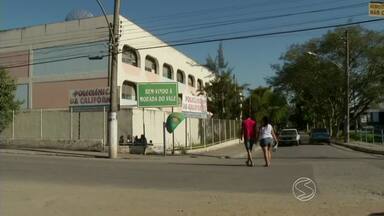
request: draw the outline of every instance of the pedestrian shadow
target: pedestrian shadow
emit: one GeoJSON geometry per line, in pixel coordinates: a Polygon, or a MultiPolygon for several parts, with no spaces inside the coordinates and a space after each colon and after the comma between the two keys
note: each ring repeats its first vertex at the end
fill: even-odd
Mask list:
{"type": "Polygon", "coordinates": [[[171,162],[167,164],[177,165],[181,165],[194,166],[215,166],[232,167],[248,167],[244,164],[227,164],[211,163],[179,163],[171,162]]]}
{"type": "Polygon", "coordinates": [[[372,213],[367,216],[384,216],[384,212],[380,212],[376,213],[372,213]]]}
{"type": "MultiPolygon", "coordinates": [[[[248,167],[244,164],[226,164],[210,163],[181,163],[171,162],[167,164],[177,165],[181,165],[196,166],[210,166],[227,167],[248,167]]],[[[264,167],[264,165],[256,165],[253,167],[264,167]]]]}
{"type": "Polygon", "coordinates": [[[193,158],[202,157],[216,158],[221,159],[229,159],[230,157],[231,156],[223,155],[217,155],[201,154],[193,154],[189,153],[186,155],[188,155],[193,158]]]}
{"type": "Polygon", "coordinates": [[[325,156],[307,157],[292,157],[278,156],[274,156],[271,158],[275,159],[300,160],[306,159],[309,160],[384,160],[384,158],[370,157],[329,157],[325,156]]]}

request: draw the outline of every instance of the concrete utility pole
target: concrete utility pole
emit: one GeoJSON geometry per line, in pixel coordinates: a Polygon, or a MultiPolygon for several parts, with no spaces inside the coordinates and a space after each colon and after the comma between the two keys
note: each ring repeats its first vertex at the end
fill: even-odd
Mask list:
{"type": "Polygon", "coordinates": [[[349,81],[350,77],[349,66],[349,37],[348,30],[346,30],[345,33],[345,53],[346,51],[345,57],[346,57],[345,61],[345,65],[346,83],[346,103],[345,130],[344,142],[347,143],[349,143],[349,139],[350,119],[350,106],[349,108],[350,102],[349,96],[350,94],[350,85],[349,81]]]}
{"type": "Polygon", "coordinates": [[[109,124],[109,146],[110,144],[109,157],[112,158],[117,158],[118,137],[117,133],[118,129],[117,115],[118,107],[117,101],[118,103],[117,86],[117,73],[118,63],[119,43],[119,39],[120,35],[119,30],[119,24],[120,0],[115,0],[114,10],[113,33],[112,38],[113,36],[112,52],[111,73],[110,100],[109,124]]]}

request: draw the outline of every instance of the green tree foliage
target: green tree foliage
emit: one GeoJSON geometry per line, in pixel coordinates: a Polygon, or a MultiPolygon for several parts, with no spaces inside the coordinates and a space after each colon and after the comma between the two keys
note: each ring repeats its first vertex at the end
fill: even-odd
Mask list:
{"type": "Polygon", "coordinates": [[[206,60],[206,67],[215,73],[215,77],[204,87],[203,91],[206,93],[208,101],[208,111],[212,113],[214,118],[229,119],[235,119],[240,117],[241,108],[240,105],[241,101],[240,98],[240,94],[245,86],[239,86],[236,81],[235,77],[232,73],[233,69],[228,67],[228,63],[224,60],[224,51],[221,43],[220,43],[217,55],[214,59],[210,55],[206,60]]]}
{"type": "Polygon", "coordinates": [[[288,115],[289,109],[286,98],[279,92],[275,92],[271,90],[271,88],[260,87],[249,91],[250,95],[247,98],[244,103],[244,107],[243,111],[246,116],[250,116],[254,118],[257,122],[261,122],[261,121],[264,116],[268,116],[274,124],[280,127],[284,127],[286,124],[288,119],[288,115]]]}
{"type": "MultiPolygon", "coordinates": [[[[294,119],[298,124],[309,123],[314,127],[325,126],[331,129],[339,129],[344,120],[346,104],[345,45],[345,40],[344,36],[345,28],[339,28],[326,34],[320,38],[313,39],[303,44],[293,45],[281,58],[282,64],[272,66],[276,72],[276,76],[269,79],[269,83],[282,92],[290,99],[290,103],[294,109],[294,119]],[[317,55],[308,55],[308,52],[316,53],[317,55]]],[[[384,90],[384,34],[367,30],[360,27],[348,27],[350,50],[350,110],[351,108],[350,117],[352,122],[368,109],[370,105],[378,103],[383,100],[384,90]]]]}
{"type": "Polygon", "coordinates": [[[12,120],[12,112],[13,110],[17,111],[19,108],[19,102],[15,101],[15,94],[16,86],[15,82],[8,74],[5,70],[0,68],[0,132],[4,130],[12,120]]]}

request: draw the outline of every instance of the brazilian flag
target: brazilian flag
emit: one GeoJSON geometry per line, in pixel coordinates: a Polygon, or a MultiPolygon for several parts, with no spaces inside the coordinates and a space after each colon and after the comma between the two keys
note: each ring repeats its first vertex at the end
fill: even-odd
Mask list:
{"type": "Polygon", "coordinates": [[[166,128],[169,133],[172,133],[176,128],[185,118],[185,117],[184,113],[176,112],[174,112],[169,115],[166,122],[166,128]]]}

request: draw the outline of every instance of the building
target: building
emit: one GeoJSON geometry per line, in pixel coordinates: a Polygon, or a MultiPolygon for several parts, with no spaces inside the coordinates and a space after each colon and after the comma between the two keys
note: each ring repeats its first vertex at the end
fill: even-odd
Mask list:
{"type": "MultiPolygon", "coordinates": [[[[93,17],[88,13],[81,13],[80,16],[71,14],[62,22],[0,31],[0,67],[4,67],[17,82],[16,98],[22,102],[22,110],[65,110],[69,113],[70,91],[77,90],[99,88],[107,88],[109,81],[109,33],[105,17],[93,17]]],[[[162,123],[165,112],[169,112],[171,108],[154,108],[155,114],[147,115],[146,111],[137,108],[137,83],[144,82],[178,82],[179,98],[183,95],[197,95],[199,90],[213,77],[210,71],[176,49],[167,45],[166,43],[120,15],[120,32],[117,79],[117,84],[119,88],[119,103],[122,110],[126,109],[131,113],[129,118],[125,118],[126,114],[119,115],[119,136],[147,134],[156,145],[162,143],[162,123]],[[154,46],[165,46],[158,49],[147,49],[154,46]]],[[[95,138],[106,140],[106,117],[101,114],[101,123],[91,116],[87,117],[89,128],[80,126],[80,122],[84,121],[84,116],[72,117],[60,120],[57,115],[41,113],[40,117],[25,117],[13,126],[5,131],[2,136],[16,138],[82,139],[95,138]],[[41,126],[40,132],[30,132],[41,126]],[[29,119],[33,119],[40,123],[32,124],[29,119]],[[96,124],[102,128],[96,131],[96,124]],[[72,121],[79,121],[78,126],[72,121]],[[70,120],[70,128],[67,126],[70,120]],[[73,131],[78,131],[78,135],[73,131]]],[[[194,131],[188,132],[185,124],[183,134],[175,136],[176,141],[181,145],[187,145],[187,135],[191,142],[200,142],[201,131],[194,131]]],[[[197,126],[199,122],[188,121],[197,126]]],[[[181,107],[176,107],[174,111],[180,111],[181,107]]],[[[109,21],[114,17],[108,16],[109,21]]],[[[195,127],[190,125],[189,130],[195,127]]]]}
{"type": "Polygon", "coordinates": [[[365,127],[370,126],[379,129],[384,129],[384,103],[382,103],[375,106],[371,106],[361,117],[360,119],[363,126],[365,127]]]}
{"type": "MultiPolygon", "coordinates": [[[[76,89],[84,89],[108,86],[108,63],[109,35],[105,17],[90,17],[88,13],[86,18],[69,16],[62,22],[0,31],[0,66],[6,68],[17,81],[17,99],[23,101],[22,108],[27,109],[36,109],[69,108],[69,91],[76,89]]],[[[120,53],[118,59],[117,83],[120,88],[120,106],[136,106],[136,83],[141,82],[178,82],[179,93],[196,95],[198,90],[212,77],[210,71],[182,53],[172,47],[166,47],[159,49],[144,49],[153,46],[167,46],[167,44],[122,16],[120,16],[120,30],[121,34],[119,47],[120,53]]],[[[108,20],[113,20],[111,15],[108,20]]]]}

